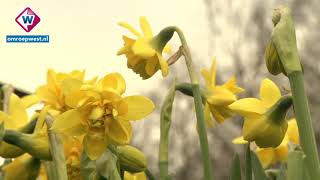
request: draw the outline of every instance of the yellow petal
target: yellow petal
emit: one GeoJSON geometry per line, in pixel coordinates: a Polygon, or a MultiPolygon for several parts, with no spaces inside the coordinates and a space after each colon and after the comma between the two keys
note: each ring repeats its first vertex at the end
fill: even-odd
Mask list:
{"type": "Polygon", "coordinates": [[[53,107],[58,107],[59,105],[58,97],[57,97],[55,93],[46,86],[41,86],[37,88],[36,93],[36,94],[40,100],[45,102],[46,103],[55,106],[53,107]]]}
{"type": "Polygon", "coordinates": [[[206,86],[212,86],[211,83],[210,78],[210,74],[208,70],[206,69],[202,69],[201,72],[202,76],[205,81],[206,86]]]}
{"type": "Polygon", "coordinates": [[[265,168],[266,168],[272,164],[275,158],[275,153],[274,148],[258,148],[256,151],[256,152],[261,163],[264,169],[265,168]]]}
{"type": "Polygon", "coordinates": [[[125,171],[124,174],[124,180],[147,180],[146,176],[144,172],[135,173],[131,173],[127,171],[125,171]]]}
{"type": "Polygon", "coordinates": [[[124,79],[121,74],[117,73],[110,73],[103,77],[103,78],[98,84],[101,89],[101,91],[111,89],[109,88],[116,90],[119,94],[123,94],[125,92],[126,88],[126,84],[124,79]]]}
{"type": "Polygon", "coordinates": [[[152,31],[148,22],[146,18],[147,17],[141,16],[140,19],[140,26],[142,30],[144,35],[148,38],[154,37],[153,36],[152,31]]]}
{"type": "Polygon", "coordinates": [[[10,125],[6,128],[17,128],[22,126],[28,122],[28,116],[26,111],[25,106],[18,96],[14,94],[11,94],[10,98],[9,107],[9,113],[11,120],[11,122],[6,122],[7,125],[10,125]]]}
{"type": "Polygon", "coordinates": [[[217,107],[212,105],[210,105],[210,109],[211,113],[214,118],[218,123],[222,123],[224,122],[226,118],[230,118],[228,117],[224,117],[221,111],[219,111],[217,107]]]}
{"type": "Polygon", "coordinates": [[[108,123],[106,130],[106,133],[111,143],[119,145],[124,145],[129,144],[130,140],[131,140],[132,132],[131,124],[129,122],[120,120],[121,119],[111,119],[108,123]]]}
{"type": "Polygon", "coordinates": [[[139,38],[139,40],[138,38],[132,47],[132,50],[134,54],[140,56],[144,58],[148,58],[153,57],[156,53],[155,49],[153,49],[148,39],[143,38],[139,38]]]}
{"type": "Polygon", "coordinates": [[[217,86],[212,89],[212,95],[210,95],[206,98],[210,105],[211,104],[218,106],[225,106],[230,104],[237,100],[236,96],[230,91],[224,87],[222,86],[217,86]]]}
{"type": "Polygon", "coordinates": [[[63,95],[68,95],[68,94],[78,90],[80,90],[80,88],[82,85],[82,81],[78,80],[79,79],[68,78],[66,79],[64,79],[61,83],[61,88],[63,95]]]}
{"type": "Polygon", "coordinates": [[[56,90],[56,75],[57,75],[55,71],[52,69],[48,69],[47,74],[47,84],[49,89],[56,90]]]}
{"type": "Polygon", "coordinates": [[[119,22],[118,25],[123,27],[124,28],[125,28],[135,35],[139,37],[142,35],[134,28],[132,26],[125,22],[119,22]]]}
{"type": "Polygon", "coordinates": [[[232,140],[232,143],[237,144],[246,144],[249,142],[243,139],[243,136],[239,136],[241,137],[238,137],[232,140]]]}
{"type": "Polygon", "coordinates": [[[295,144],[299,144],[299,133],[297,123],[295,119],[292,119],[288,121],[288,125],[287,134],[289,138],[290,141],[295,144]]]}
{"type": "Polygon", "coordinates": [[[237,85],[236,78],[234,75],[232,78],[223,85],[225,87],[232,92],[236,94],[244,91],[244,89],[243,89],[238,86],[237,85]]]}
{"type": "Polygon", "coordinates": [[[212,63],[210,71],[210,83],[213,87],[214,86],[217,84],[215,83],[216,77],[216,59],[215,56],[212,60],[212,63]]]}
{"type": "Polygon", "coordinates": [[[22,102],[25,108],[27,108],[39,102],[40,101],[38,97],[35,95],[27,95],[29,96],[25,96],[21,98],[21,102],[22,102]]]}
{"type": "Polygon", "coordinates": [[[86,122],[88,116],[88,112],[84,112],[80,110],[76,109],[71,109],[73,110],[69,110],[61,114],[56,117],[53,123],[52,130],[63,133],[67,135],[74,136],[78,136],[84,134],[86,131],[84,124],[84,122],[86,122]]]}
{"type": "Polygon", "coordinates": [[[170,54],[172,51],[172,47],[171,46],[167,44],[167,45],[164,46],[163,51],[165,53],[166,53],[170,54]]]}
{"type": "Polygon", "coordinates": [[[209,104],[207,103],[206,102],[204,109],[204,113],[206,122],[209,127],[212,128],[214,127],[214,123],[212,118],[211,117],[209,104]]]}
{"type": "Polygon", "coordinates": [[[153,102],[149,99],[143,96],[128,96],[122,99],[128,106],[128,113],[120,117],[123,119],[128,120],[139,120],[145,117],[151,113],[154,110],[155,106],[153,102]]]}
{"type": "Polygon", "coordinates": [[[87,97],[85,92],[83,91],[77,90],[79,91],[74,91],[69,93],[66,95],[65,96],[65,104],[70,107],[72,108],[76,108],[82,105],[81,102],[83,102],[90,97],[87,97]]]}
{"type": "Polygon", "coordinates": [[[289,140],[287,136],[283,139],[283,140],[281,144],[277,147],[275,149],[276,160],[281,161],[283,162],[287,160],[288,154],[289,153],[288,142],[289,140]]]}
{"type": "Polygon", "coordinates": [[[231,110],[243,116],[248,117],[264,114],[267,110],[267,109],[261,101],[255,98],[243,98],[245,99],[241,99],[233,103],[228,106],[231,110]]]}
{"type": "Polygon", "coordinates": [[[169,67],[167,61],[163,58],[161,54],[157,53],[157,56],[159,61],[160,67],[162,74],[163,77],[166,77],[168,75],[169,71],[169,67]]]}
{"type": "Polygon", "coordinates": [[[280,90],[279,89],[275,83],[269,79],[264,79],[261,84],[260,91],[260,95],[261,101],[267,106],[265,107],[270,107],[278,101],[281,96],[280,90]]]}
{"type": "Polygon", "coordinates": [[[85,151],[88,156],[91,160],[95,160],[101,156],[106,149],[107,147],[107,141],[103,132],[97,132],[89,131],[88,134],[85,135],[83,140],[84,148],[85,151]]]}

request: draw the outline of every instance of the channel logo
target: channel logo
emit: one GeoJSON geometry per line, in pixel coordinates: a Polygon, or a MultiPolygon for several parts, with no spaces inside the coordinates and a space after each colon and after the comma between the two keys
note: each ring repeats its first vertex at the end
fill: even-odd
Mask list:
{"type": "Polygon", "coordinates": [[[32,10],[30,9],[32,8],[27,7],[17,16],[15,20],[26,32],[30,32],[40,21],[40,17],[32,10]]]}

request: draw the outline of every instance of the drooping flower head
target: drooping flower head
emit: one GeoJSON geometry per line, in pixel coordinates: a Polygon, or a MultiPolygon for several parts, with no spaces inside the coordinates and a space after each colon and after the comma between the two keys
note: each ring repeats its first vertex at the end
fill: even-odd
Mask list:
{"type": "MultiPolygon", "coordinates": [[[[295,119],[290,119],[292,120],[288,120],[288,128],[284,138],[283,139],[280,145],[274,148],[273,147],[265,148],[261,148],[257,147],[255,150],[261,163],[264,168],[266,168],[277,163],[278,162],[284,162],[287,160],[289,151],[289,143],[296,144],[294,145],[299,145],[299,134],[297,124],[295,119]]],[[[248,142],[244,140],[243,141],[243,137],[240,137],[233,140],[234,145],[235,144],[245,144],[248,142]]]]}
{"type": "Polygon", "coordinates": [[[134,28],[126,22],[120,22],[119,25],[127,29],[136,36],[136,40],[123,35],[124,45],[118,52],[117,55],[125,55],[127,58],[127,63],[128,67],[138,74],[144,79],[147,79],[154,75],[158,70],[161,70],[163,77],[167,76],[169,72],[168,65],[167,61],[163,58],[162,53],[164,51],[169,51],[168,46],[165,46],[173,34],[173,31],[169,38],[164,41],[162,39],[160,36],[154,36],[150,27],[150,26],[145,17],[141,16],[140,19],[140,26],[143,33],[141,33],[134,28]]]}
{"type": "Polygon", "coordinates": [[[250,141],[254,141],[259,147],[263,148],[272,147],[276,147],[280,145],[285,135],[287,128],[288,124],[285,118],[287,110],[291,107],[292,103],[292,98],[289,96],[285,96],[281,97],[280,89],[275,85],[275,83],[268,79],[264,79],[261,84],[260,89],[260,99],[252,98],[247,98],[241,99],[228,106],[233,111],[243,116],[244,117],[243,134],[244,140],[250,141]]]}
{"type": "Polygon", "coordinates": [[[153,102],[147,98],[142,96],[129,96],[123,97],[122,95],[125,91],[126,86],[123,77],[117,73],[110,73],[93,85],[85,85],[80,88],[81,92],[77,98],[66,99],[66,104],[73,108],[56,117],[52,128],[65,134],[75,136],[85,135],[83,141],[85,153],[92,159],[96,159],[101,155],[109,143],[117,145],[121,145],[128,144],[131,138],[132,130],[130,121],[135,120],[140,120],[152,112],[154,108],[153,102]]]}
{"type": "Polygon", "coordinates": [[[210,115],[210,111],[212,113],[211,114],[218,123],[221,123],[225,121],[225,119],[229,118],[233,116],[233,112],[229,109],[228,105],[229,105],[237,100],[237,94],[243,91],[245,91],[237,85],[235,76],[233,77],[223,85],[216,85],[216,60],[217,59],[213,58],[211,67],[208,71],[208,69],[202,69],[201,73],[205,81],[206,89],[206,95],[205,112],[206,120],[207,124],[211,127],[213,127],[213,121],[210,115]]]}

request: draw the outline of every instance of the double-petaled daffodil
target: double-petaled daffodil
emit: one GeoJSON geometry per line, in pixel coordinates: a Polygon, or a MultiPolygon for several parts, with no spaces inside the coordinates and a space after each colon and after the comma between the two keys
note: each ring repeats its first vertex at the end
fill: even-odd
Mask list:
{"type": "Polygon", "coordinates": [[[233,77],[223,85],[216,85],[216,61],[215,57],[212,61],[211,69],[207,70],[208,69],[202,69],[201,72],[206,84],[206,93],[205,91],[206,101],[204,109],[206,121],[209,126],[212,127],[214,126],[213,121],[210,115],[210,111],[214,119],[219,123],[226,121],[224,120],[233,116],[233,112],[229,109],[228,105],[229,105],[237,100],[237,94],[245,90],[237,86],[236,79],[237,78],[233,77]]]}
{"type": "MultiPolygon", "coordinates": [[[[8,113],[6,113],[2,111],[0,111],[0,122],[4,122],[4,128],[7,130],[14,130],[21,131],[23,128],[28,122],[29,121],[26,109],[32,105],[38,102],[38,99],[34,96],[32,95],[21,98],[14,94],[10,94],[8,113]]],[[[18,156],[24,153],[25,152],[16,146],[7,143],[3,141],[0,141],[0,156],[4,157],[5,158],[13,158],[18,156]]]]}
{"type": "MultiPolygon", "coordinates": [[[[289,147],[289,143],[291,143],[297,145],[299,144],[299,134],[297,124],[295,119],[292,119],[288,121],[288,128],[285,136],[282,141],[280,145],[274,148],[270,147],[271,148],[256,148],[256,152],[261,163],[264,168],[266,168],[277,163],[278,162],[284,162],[286,161],[288,157],[289,147]]],[[[241,137],[234,139],[233,143],[238,144],[244,144],[248,142],[241,137]]]]}
{"type": "Polygon", "coordinates": [[[168,65],[167,61],[163,58],[162,53],[163,51],[167,51],[169,50],[168,46],[165,46],[167,42],[173,36],[173,32],[169,34],[170,38],[163,41],[161,36],[154,36],[151,30],[150,26],[145,17],[140,17],[140,26],[143,33],[138,32],[137,30],[127,23],[123,22],[120,22],[119,25],[127,29],[137,37],[136,40],[123,35],[124,45],[118,52],[117,55],[125,55],[127,58],[127,63],[128,67],[132,69],[136,73],[140,75],[144,79],[148,79],[153,75],[160,69],[164,77],[168,75],[169,71],[168,69],[168,65]]]}
{"type": "Polygon", "coordinates": [[[71,108],[66,105],[65,101],[69,98],[70,99],[74,96],[79,96],[79,91],[80,87],[84,84],[91,84],[95,83],[96,78],[86,81],[84,80],[85,72],[83,71],[75,70],[69,73],[56,72],[50,68],[47,73],[47,83],[37,88],[36,94],[41,101],[52,110],[58,111],[59,112],[63,112],[71,108]]]}
{"type": "Polygon", "coordinates": [[[92,86],[88,85],[81,87],[81,92],[77,98],[66,99],[66,104],[74,109],[69,110],[57,116],[54,121],[52,129],[67,135],[76,136],[85,135],[83,141],[85,153],[92,159],[97,159],[102,154],[109,143],[117,145],[121,145],[128,144],[131,138],[132,130],[130,121],[139,120],[145,117],[154,110],[154,105],[152,101],[145,97],[141,96],[130,96],[122,97],[122,95],[125,91],[126,87],[123,77],[117,73],[111,73],[104,77],[92,86]]]}
{"type": "Polygon", "coordinates": [[[247,98],[241,99],[228,106],[233,111],[243,116],[245,120],[244,119],[243,132],[243,136],[244,140],[252,142],[253,140],[260,148],[275,147],[279,146],[285,136],[288,124],[285,118],[287,111],[292,105],[292,98],[289,96],[285,96],[281,97],[280,89],[275,85],[275,83],[268,79],[264,79],[261,84],[260,91],[260,99],[252,98],[247,98]]]}
{"type": "Polygon", "coordinates": [[[125,171],[124,176],[124,180],[145,180],[147,179],[145,173],[143,172],[136,173],[132,173],[125,171]]]}

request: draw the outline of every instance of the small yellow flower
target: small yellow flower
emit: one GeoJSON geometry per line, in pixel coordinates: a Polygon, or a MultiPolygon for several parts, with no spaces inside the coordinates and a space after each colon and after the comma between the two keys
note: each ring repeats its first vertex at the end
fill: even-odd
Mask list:
{"type": "Polygon", "coordinates": [[[56,117],[52,128],[67,135],[74,136],[79,136],[85,134],[83,142],[85,151],[91,159],[97,159],[102,154],[109,143],[117,145],[124,145],[129,143],[132,134],[132,130],[130,121],[139,120],[151,113],[154,109],[154,105],[152,101],[145,97],[141,96],[128,96],[124,97],[120,96],[125,92],[125,82],[121,75],[117,73],[112,73],[107,75],[92,86],[88,86],[88,85],[81,87],[81,93],[86,94],[80,98],[66,100],[66,104],[75,104],[74,109],[69,110],[61,114],[56,117]],[[79,102],[83,102],[79,107],[79,102]]]}
{"type": "Polygon", "coordinates": [[[213,121],[210,115],[210,111],[214,119],[219,123],[226,121],[224,120],[233,116],[233,112],[229,109],[228,105],[229,105],[237,100],[237,98],[236,94],[237,94],[244,91],[243,89],[237,86],[236,79],[235,77],[232,77],[229,81],[222,85],[216,85],[216,61],[215,57],[212,61],[211,69],[210,70],[204,69],[203,68],[201,72],[206,84],[206,101],[204,109],[206,121],[209,126],[212,127],[214,126],[213,121]]]}
{"type": "Polygon", "coordinates": [[[21,180],[25,180],[36,179],[38,175],[41,163],[39,159],[36,159],[29,155],[29,154],[25,154],[21,156],[18,156],[20,157],[14,159],[11,163],[8,164],[3,167],[3,171],[5,172],[5,176],[4,180],[14,180],[18,179],[21,180]]]}
{"type": "Polygon", "coordinates": [[[228,106],[233,111],[245,117],[243,128],[243,134],[244,140],[250,141],[254,141],[258,146],[263,148],[272,147],[277,147],[282,141],[285,135],[286,130],[288,125],[285,119],[286,114],[287,110],[291,107],[292,103],[292,98],[286,96],[282,97],[279,89],[272,81],[268,79],[264,79],[261,84],[260,91],[260,99],[252,98],[247,98],[241,99],[228,106]]]}
{"type": "MultiPolygon", "coordinates": [[[[11,94],[9,102],[9,110],[8,114],[4,112],[0,111],[0,121],[5,123],[4,124],[5,129],[18,130],[28,123],[28,117],[26,109],[32,105],[38,102],[38,99],[34,96],[32,95],[21,98],[14,94],[11,94]]],[[[0,156],[1,156],[5,158],[13,158],[18,156],[24,153],[25,152],[16,146],[9,144],[5,142],[1,141],[0,144],[0,156]]]]}
{"type": "MultiPolygon", "coordinates": [[[[256,150],[255,150],[262,165],[265,169],[271,165],[273,165],[278,162],[284,162],[287,160],[289,151],[289,146],[288,148],[289,142],[298,145],[300,141],[297,141],[299,138],[298,128],[295,119],[292,119],[288,121],[288,128],[285,136],[282,141],[280,145],[274,148],[270,147],[271,148],[261,148],[257,147],[256,150]]],[[[245,144],[248,142],[244,140],[242,136],[233,140],[234,145],[235,144],[245,144]]]]}
{"type": "Polygon", "coordinates": [[[159,47],[159,42],[156,41],[154,36],[151,30],[150,26],[145,17],[140,17],[140,26],[142,30],[143,34],[139,32],[129,24],[124,22],[120,22],[119,25],[127,29],[137,37],[137,39],[132,39],[126,36],[123,36],[124,46],[118,51],[117,55],[125,55],[127,58],[127,63],[128,67],[132,69],[136,73],[140,75],[143,79],[147,79],[154,75],[160,68],[163,76],[167,76],[169,72],[168,68],[168,64],[166,60],[162,57],[162,51],[168,50],[168,47],[159,47]]]}
{"type": "Polygon", "coordinates": [[[124,180],[147,180],[146,176],[144,172],[135,173],[133,174],[126,171],[125,170],[124,176],[124,180]]]}

